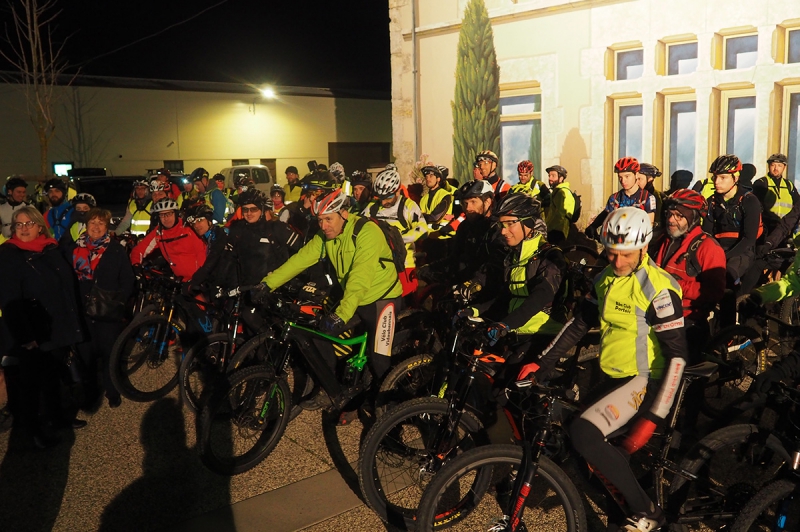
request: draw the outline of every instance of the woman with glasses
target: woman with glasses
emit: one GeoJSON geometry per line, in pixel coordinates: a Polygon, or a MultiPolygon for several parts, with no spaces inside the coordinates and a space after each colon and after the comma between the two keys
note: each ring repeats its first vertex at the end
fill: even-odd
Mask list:
{"type": "Polygon", "coordinates": [[[81,341],[82,333],[78,318],[74,271],[59,251],[42,215],[33,206],[24,206],[13,213],[11,238],[0,246],[0,275],[3,280],[3,288],[0,292],[0,302],[3,361],[8,379],[10,407],[15,419],[15,426],[25,429],[31,445],[41,449],[57,445],[60,440],[53,429],[72,427],[79,428],[87,424],[61,409],[59,374],[70,346],[81,341]]]}

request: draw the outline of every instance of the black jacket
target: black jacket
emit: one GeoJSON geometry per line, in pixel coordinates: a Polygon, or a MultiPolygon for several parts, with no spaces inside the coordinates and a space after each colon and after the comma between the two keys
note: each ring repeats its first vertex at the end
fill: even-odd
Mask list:
{"type": "Polygon", "coordinates": [[[253,285],[258,283],[269,273],[281,265],[302,246],[302,238],[286,224],[278,221],[267,221],[263,219],[251,224],[242,219],[231,222],[229,230],[227,260],[233,261],[237,266],[239,281],[240,285],[253,285]]]}
{"type": "Polygon", "coordinates": [[[213,226],[202,238],[207,245],[205,263],[192,275],[191,284],[198,287],[202,285],[213,286],[222,286],[229,289],[238,286],[236,270],[231,261],[225,260],[226,249],[228,242],[228,233],[226,229],[218,226],[213,226]]]}
{"type": "Polygon", "coordinates": [[[71,265],[67,263],[55,244],[49,245],[40,253],[23,250],[10,243],[4,243],[0,248],[0,277],[2,284],[0,291],[0,306],[5,347],[9,349],[23,345],[35,340],[43,352],[79,343],[82,339],[76,292],[76,278],[71,265]]]}

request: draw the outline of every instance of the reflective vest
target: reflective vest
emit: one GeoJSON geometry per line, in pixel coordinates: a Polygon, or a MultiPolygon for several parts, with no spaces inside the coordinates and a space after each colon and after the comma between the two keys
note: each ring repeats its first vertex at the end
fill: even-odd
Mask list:
{"type": "Polygon", "coordinates": [[[74,222],[70,227],[69,231],[73,242],[77,241],[77,240],[86,230],[86,224],[84,223],[74,222]]]}
{"type": "Polygon", "coordinates": [[[706,178],[703,182],[702,187],[700,191],[700,194],[707,199],[711,197],[716,191],[712,178],[706,178]]]}
{"type": "MultiPolygon", "coordinates": [[[[420,209],[423,214],[430,214],[436,209],[446,196],[452,196],[452,193],[443,187],[438,187],[432,194],[429,192],[423,195],[420,201],[420,209]]],[[[452,197],[448,208],[444,214],[439,220],[430,226],[432,232],[445,226],[453,219],[452,210],[452,197]]]]}
{"type": "Polygon", "coordinates": [[[768,211],[782,218],[790,212],[793,206],[793,200],[792,195],[794,188],[790,182],[784,178],[780,178],[776,186],[774,180],[770,176],[766,176],[759,179],[765,181],[767,189],[763,204],[765,206],[770,206],[768,211]]]}
{"type": "MultiPolygon", "coordinates": [[[[614,378],[619,378],[639,375],[660,378],[662,370],[667,366],[654,331],[646,321],[646,313],[652,302],[658,307],[662,296],[655,297],[666,289],[682,295],[679,285],[670,275],[656,265],[650,258],[646,257],[639,268],[626,277],[617,277],[610,266],[605,268],[595,283],[595,292],[597,296],[600,313],[601,334],[599,363],[603,372],[614,378]]],[[[668,304],[672,301],[667,298],[661,304],[668,304]]]]}
{"type": "MultiPolygon", "coordinates": [[[[529,276],[528,272],[530,268],[535,268],[535,262],[539,260],[538,253],[545,242],[541,234],[537,233],[534,237],[523,241],[519,251],[519,256],[511,266],[508,281],[508,288],[512,296],[508,310],[509,314],[522,305],[529,295],[528,286],[529,276]]],[[[514,330],[519,334],[532,334],[539,333],[549,335],[557,335],[564,325],[543,310],[534,315],[522,326],[514,330]]],[[[516,255],[516,250],[511,252],[516,255]]]]}
{"type": "Polygon", "coordinates": [[[136,200],[132,199],[129,203],[128,208],[132,215],[130,230],[132,234],[139,235],[144,235],[149,231],[151,220],[151,215],[150,210],[152,207],[152,202],[148,202],[143,209],[139,209],[136,200]]]}

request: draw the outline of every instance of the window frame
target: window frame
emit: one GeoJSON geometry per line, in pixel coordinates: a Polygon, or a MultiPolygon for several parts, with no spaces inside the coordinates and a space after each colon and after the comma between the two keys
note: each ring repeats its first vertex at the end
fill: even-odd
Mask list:
{"type": "Polygon", "coordinates": [[[747,37],[756,37],[756,54],[758,54],[758,31],[749,31],[747,32],[738,33],[727,35],[723,35],[721,57],[721,70],[744,70],[749,68],[753,68],[757,66],[758,59],[756,59],[756,64],[748,67],[740,68],[726,68],[728,45],[729,40],[747,37]]]}
{"type": "MultiPolygon", "coordinates": [[[[730,153],[727,150],[728,127],[729,101],[732,99],[746,97],[756,97],[755,109],[758,109],[758,102],[755,87],[749,87],[747,88],[726,89],[720,90],[719,119],[719,134],[718,155],[730,153]]],[[[754,131],[754,155],[756,151],[756,144],[759,138],[754,131]]]]}
{"type": "Polygon", "coordinates": [[[644,66],[645,68],[644,53],[644,47],[640,45],[640,46],[628,48],[614,50],[613,69],[613,81],[632,81],[641,79],[645,77],[645,73],[644,66]],[[618,64],[619,54],[624,53],[634,52],[635,51],[642,51],[642,75],[636,78],[631,78],[619,79],[618,74],[618,64]]]}
{"type": "MultiPolygon", "coordinates": [[[[789,157],[789,136],[790,118],[791,110],[790,105],[792,96],[797,95],[800,97],[800,82],[791,84],[783,85],[781,97],[781,118],[780,141],[780,152],[789,157]]],[[[795,155],[795,164],[800,166],[800,152],[795,155]]],[[[788,175],[788,164],[787,166],[787,177],[788,175]]]]}
{"type": "MultiPolygon", "coordinates": [[[[614,116],[612,138],[612,155],[614,159],[611,164],[612,167],[614,163],[619,157],[620,137],[619,138],[620,128],[620,109],[623,107],[642,106],[642,112],[643,121],[642,132],[642,138],[643,150],[644,148],[644,115],[645,111],[644,102],[641,95],[637,97],[625,98],[615,98],[614,103],[613,112],[614,116]]],[[[640,157],[644,157],[643,153],[640,157]]]]}
{"type": "Polygon", "coordinates": [[[671,77],[671,76],[690,75],[696,73],[700,63],[700,47],[697,38],[690,39],[672,42],[665,42],[665,54],[664,73],[663,75],[671,77]],[[696,59],[698,64],[693,72],[682,74],[669,74],[670,56],[670,49],[675,46],[687,45],[688,44],[694,44],[697,48],[697,52],[696,59]]]}
{"type": "Polygon", "coordinates": [[[163,168],[167,169],[171,173],[185,173],[185,167],[184,160],[163,160],[163,168]],[[181,167],[178,169],[178,165],[181,167]]]}
{"type": "MultiPolygon", "coordinates": [[[[540,110],[532,113],[506,114],[502,115],[502,104],[497,105],[501,113],[500,116],[501,138],[502,140],[502,129],[503,123],[521,122],[538,120],[540,124],[540,130],[542,126],[542,110],[543,105],[541,85],[537,82],[531,81],[518,83],[500,84],[500,90],[499,101],[508,98],[520,96],[539,96],[540,100],[539,105],[540,110]]],[[[543,168],[534,168],[534,175],[535,179],[542,179],[543,168]]],[[[500,154],[501,162],[505,160],[503,152],[502,141],[500,154]]],[[[540,166],[543,158],[541,153],[542,147],[540,142],[540,166]]],[[[507,176],[501,173],[504,180],[508,181],[511,176],[507,176]]],[[[500,170],[502,173],[502,165],[500,170]]]]}
{"type": "Polygon", "coordinates": [[[796,64],[800,63],[800,58],[795,62],[789,62],[790,51],[790,47],[791,35],[795,32],[800,39],[800,26],[794,26],[792,27],[785,27],[784,49],[783,62],[786,64],[796,64]]]}
{"type": "MultiPolygon", "coordinates": [[[[671,158],[671,108],[674,103],[691,102],[695,102],[696,121],[699,116],[697,108],[697,97],[695,91],[688,92],[667,94],[663,94],[663,146],[662,171],[664,182],[669,184],[669,178],[676,169],[671,168],[670,162],[671,158]]],[[[687,169],[694,173],[697,165],[697,154],[698,156],[697,144],[699,129],[697,121],[695,127],[695,155],[694,168],[687,169]]]]}
{"type": "Polygon", "coordinates": [[[250,166],[250,161],[251,160],[242,158],[243,159],[232,159],[231,162],[231,166],[250,166]]]}

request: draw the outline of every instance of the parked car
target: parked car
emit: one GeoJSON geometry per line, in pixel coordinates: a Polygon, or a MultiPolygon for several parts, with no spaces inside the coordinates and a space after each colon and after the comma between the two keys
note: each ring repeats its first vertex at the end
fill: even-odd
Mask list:
{"type": "Polygon", "coordinates": [[[219,173],[225,176],[225,188],[234,188],[234,177],[244,172],[254,181],[256,188],[268,194],[272,183],[274,182],[269,170],[265,165],[242,165],[223,168],[219,173]]]}

